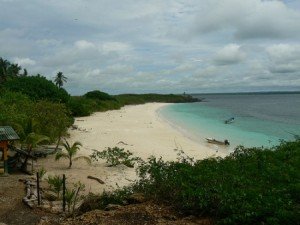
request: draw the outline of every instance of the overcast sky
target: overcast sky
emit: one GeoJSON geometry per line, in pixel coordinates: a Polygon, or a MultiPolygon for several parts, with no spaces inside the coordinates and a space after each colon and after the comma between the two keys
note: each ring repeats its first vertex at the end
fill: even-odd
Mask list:
{"type": "Polygon", "coordinates": [[[62,71],[69,79],[65,87],[71,94],[83,94],[88,91],[98,89],[112,94],[121,93],[144,93],[148,92],[171,93],[235,92],[242,91],[285,91],[300,90],[300,0],[288,0],[284,1],[274,0],[25,0],[0,0],[0,56],[27,68],[30,74],[41,74],[52,80],[58,71],[62,71]]]}

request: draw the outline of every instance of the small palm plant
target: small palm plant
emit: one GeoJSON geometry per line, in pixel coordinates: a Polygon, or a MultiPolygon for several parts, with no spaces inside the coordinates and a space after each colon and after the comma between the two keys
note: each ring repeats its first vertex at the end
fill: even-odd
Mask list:
{"type": "Polygon", "coordinates": [[[63,185],[63,178],[62,178],[58,175],[54,175],[56,176],[48,176],[48,178],[46,179],[49,185],[50,185],[50,189],[57,194],[57,199],[61,198],[60,197],[60,192],[62,191],[63,185]]]}
{"type": "Polygon", "coordinates": [[[89,157],[85,156],[81,156],[75,157],[80,148],[78,147],[83,145],[81,143],[77,141],[70,145],[68,141],[65,140],[65,144],[64,142],[63,145],[66,151],[67,151],[66,153],[62,152],[58,152],[56,155],[55,160],[59,160],[60,158],[64,158],[69,159],[69,168],[71,168],[72,167],[73,161],[80,160],[78,159],[83,159],[87,161],[87,163],[91,164],[91,160],[89,157]]]}

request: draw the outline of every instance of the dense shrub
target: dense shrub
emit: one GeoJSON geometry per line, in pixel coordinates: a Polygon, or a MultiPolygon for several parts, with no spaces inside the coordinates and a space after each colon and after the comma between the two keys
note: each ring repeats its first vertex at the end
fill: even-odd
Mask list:
{"type": "Polygon", "coordinates": [[[199,215],[207,215],[218,219],[221,224],[296,224],[299,218],[300,173],[300,140],[293,142],[284,142],[278,146],[272,149],[256,148],[247,148],[239,147],[230,155],[224,159],[218,158],[214,158],[202,160],[191,163],[187,161],[182,162],[166,162],[160,159],[151,158],[147,163],[140,167],[140,176],[142,178],[136,187],[137,190],[142,191],[150,197],[155,199],[169,202],[184,212],[199,215]]]}
{"type": "Polygon", "coordinates": [[[73,116],[77,117],[84,116],[88,116],[92,114],[93,112],[102,111],[112,110],[116,109],[120,109],[121,106],[120,103],[114,100],[101,100],[79,96],[72,96],[68,104],[67,104],[73,116]]]}
{"type": "Polygon", "coordinates": [[[93,100],[78,96],[72,96],[70,99],[70,100],[67,105],[71,112],[72,116],[76,117],[85,116],[89,116],[93,111],[93,106],[92,108],[93,102],[93,100]]]}
{"type": "Polygon", "coordinates": [[[168,204],[173,206],[185,214],[192,214],[198,216],[208,216],[214,218],[218,224],[291,224],[299,224],[300,212],[300,140],[291,142],[283,142],[279,145],[271,149],[259,148],[249,148],[239,147],[231,154],[225,158],[209,158],[204,160],[194,161],[190,158],[186,157],[181,157],[179,161],[173,162],[168,162],[153,157],[139,166],[139,179],[136,184],[132,185],[130,188],[126,187],[122,193],[118,189],[116,193],[105,193],[100,199],[99,205],[108,204],[110,202],[123,201],[126,197],[125,193],[129,193],[134,192],[143,193],[147,198],[168,204]]]}
{"type": "Polygon", "coordinates": [[[46,100],[54,102],[60,102],[64,103],[68,102],[70,97],[68,93],[63,89],[62,88],[58,88],[54,83],[41,76],[23,76],[19,77],[15,77],[14,79],[9,80],[3,84],[3,87],[11,91],[16,92],[20,92],[27,95],[31,99],[36,101],[39,100],[46,100]]]}
{"type": "Polygon", "coordinates": [[[34,104],[27,96],[20,93],[17,93],[6,91],[0,93],[0,110],[1,108],[0,117],[0,125],[5,126],[12,126],[18,133],[22,132],[24,126],[29,119],[33,108],[34,104]]]}
{"type": "Polygon", "coordinates": [[[108,148],[102,151],[93,150],[95,151],[90,156],[92,160],[98,161],[99,157],[101,159],[105,159],[109,166],[115,166],[121,164],[122,164],[128,167],[134,167],[134,164],[141,161],[141,158],[133,156],[133,153],[128,150],[125,151],[123,148],[120,148],[116,147],[112,148],[108,147],[108,148]]]}
{"type": "Polygon", "coordinates": [[[53,141],[61,135],[65,134],[68,127],[73,123],[73,119],[71,118],[67,109],[64,104],[45,101],[40,101],[36,102],[31,100],[24,94],[6,91],[0,94],[0,106],[1,110],[0,117],[0,125],[9,125],[13,127],[17,132],[22,139],[24,139],[28,133],[33,132],[47,136],[53,141]]]}
{"type": "Polygon", "coordinates": [[[94,91],[88,92],[83,96],[87,98],[103,101],[110,100],[116,100],[115,98],[108,94],[104,92],[98,91],[100,90],[96,90],[94,91]]]}

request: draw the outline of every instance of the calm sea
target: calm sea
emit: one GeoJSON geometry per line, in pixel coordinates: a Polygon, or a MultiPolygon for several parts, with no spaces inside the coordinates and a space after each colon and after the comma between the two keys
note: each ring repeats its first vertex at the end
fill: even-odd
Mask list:
{"type": "Polygon", "coordinates": [[[187,133],[193,139],[200,142],[204,142],[206,137],[210,137],[221,140],[228,139],[231,144],[231,150],[238,145],[243,145],[247,147],[273,146],[277,144],[282,140],[293,140],[295,135],[300,135],[300,93],[278,94],[261,94],[195,94],[194,97],[205,98],[202,102],[195,103],[173,104],[165,107],[160,110],[161,115],[176,127],[187,133]],[[232,124],[225,124],[224,121],[232,117],[236,118],[232,124]]]}

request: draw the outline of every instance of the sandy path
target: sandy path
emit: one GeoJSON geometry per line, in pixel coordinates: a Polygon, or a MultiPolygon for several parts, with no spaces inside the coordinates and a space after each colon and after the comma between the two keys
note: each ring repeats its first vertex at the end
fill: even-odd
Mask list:
{"type": "MultiPolygon", "coordinates": [[[[126,106],[119,110],[104,112],[99,112],[88,117],[76,118],[75,124],[79,128],[76,130],[70,130],[70,135],[69,142],[80,141],[83,146],[78,154],[83,155],[89,155],[93,152],[92,149],[103,150],[108,147],[112,147],[117,146],[132,151],[134,155],[146,159],[152,155],[158,157],[162,156],[166,160],[175,160],[177,156],[174,148],[182,148],[186,154],[197,159],[206,158],[217,154],[223,156],[221,152],[217,153],[206,144],[196,142],[190,139],[181,132],[175,129],[164,120],[158,116],[157,110],[168,104],[162,103],[150,103],[144,105],[126,106]]],[[[67,169],[67,161],[63,160],[55,163],[53,155],[49,157],[38,161],[38,167],[43,165],[49,174],[60,174],[65,173],[68,179],[69,183],[79,181],[83,182],[86,186],[86,192],[101,192],[104,190],[110,190],[118,185],[121,186],[128,184],[136,177],[134,169],[123,166],[111,167],[107,167],[104,161],[94,162],[88,166],[85,161],[74,161],[72,169],[67,169]],[[106,184],[102,185],[93,180],[87,179],[88,175],[96,176],[103,180],[106,184]]]]}

